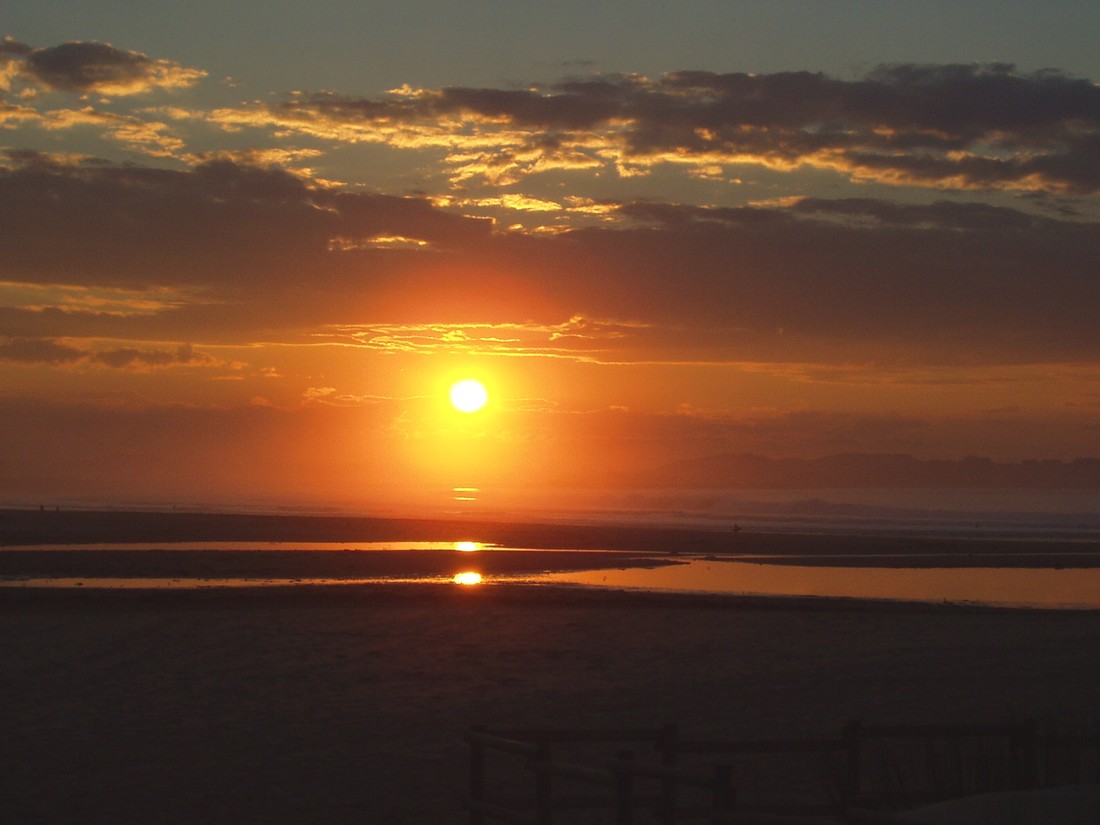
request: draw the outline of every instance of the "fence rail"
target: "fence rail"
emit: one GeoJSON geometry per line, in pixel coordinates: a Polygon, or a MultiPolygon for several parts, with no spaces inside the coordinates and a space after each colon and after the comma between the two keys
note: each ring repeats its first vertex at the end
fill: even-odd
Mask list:
{"type": "Polygon", "coordinates": [[[837,814],[852,810],[887,810],[960,794],[959,777],[946,777],[947,772],[966,773],[973,792],[1037,787],[1062,778],[1054,775],[1056,765],[1074,763],[1078,781],[1100,781],[1100,731],[1084,734],[1045,734],[1034,721],[995,724],[935,725],[868,725],[855,720],[845,725],[838,737],[779,740],[711,740],[682,738],[676,725],[639,729],[490,729],[480,725],[465,732],[470,749],[470,785],[467,803],[470,825],[504,822],[519,825],[553,825],[558,812],[589,809],[605,812],[600,821],[626,825],[649,821],[664,825],[683,822],[754,823],[782,822],[785,814],[837,814]],[[807,803],[788,800],[764,807],[737,806],[731,758],[798,755],[836,756],[831,797],[807,803]],[[503,800],[490,789],[490,763],[503,759],[513,776],[527,776],[528,790],[517,799],[503,800]],[[566,757],[569,746],[618,747],[612,756],[583,765],[566,757]],[[929,775],[921,777],[906,776],[908,758],[929,775]],[[975,756],[961,754],[968,742],[987,746],[975,756]],[[682,764],[684,759],[699,761],[700,756],[712,761],[706,766],[682,764]],[[582,793],[564,793],[578,786],[587,789],[582,793]]]}

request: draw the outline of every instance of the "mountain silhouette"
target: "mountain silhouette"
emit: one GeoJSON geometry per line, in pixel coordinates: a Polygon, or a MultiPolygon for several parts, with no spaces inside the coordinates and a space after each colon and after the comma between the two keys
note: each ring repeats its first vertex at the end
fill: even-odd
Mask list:
{"type": "Polygon", "coordinates": [[[959,460],[925,460],[904,454],[840,454],[817,458],[771,458],[754,454],[743,453],[718,455],[669,463],[640,474],[636,479],[638,486],[688,488],[865,488],[873,487],[928,488],[1081,489],[1100,488],[1100,458],[1078,458],[1068,462],[1059,460],[1029,460],[1017,462],[1000,462],[987,458],[970,456],[959,460]]]}

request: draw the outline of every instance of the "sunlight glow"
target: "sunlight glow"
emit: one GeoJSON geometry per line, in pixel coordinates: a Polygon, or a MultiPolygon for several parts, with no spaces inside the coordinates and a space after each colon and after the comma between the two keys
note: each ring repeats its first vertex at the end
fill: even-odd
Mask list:
{"type": "Polygon", "coordinates": [[[488,393],[485,387],[481,382],[474,379],[466,379],[453,384],[450,389],[450,401],[455,409],[464,413],[473,413],[482,409],[488,401],[488,393]]]}
{"type": "Polygon", "coordinates": [[[482,582],[482,575],[477,572],[469,571],[471,572],[462,572],[455,574],[453,581],[455,584],[467,586],[477,585],[482,582]]]}
{"type": "Polygon", "coordinates": [[[481,550],[481,545],[479,542],[471,541],[459,541],[454,543],[454,550],[462,552],[475,552],[481,550]]]}

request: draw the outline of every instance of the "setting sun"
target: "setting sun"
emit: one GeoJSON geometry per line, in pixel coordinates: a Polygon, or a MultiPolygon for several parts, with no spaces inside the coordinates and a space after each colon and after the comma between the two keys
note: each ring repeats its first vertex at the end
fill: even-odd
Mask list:
{"type": "Polygon", "coordinates": [[[473,413],[482,409],[488,401],[489,396],[485,387],[481,382],[474,379],[467,379],[455,383],[450,390],[450,400],[453,407],[457,410],[464,413],[473,413]]]}

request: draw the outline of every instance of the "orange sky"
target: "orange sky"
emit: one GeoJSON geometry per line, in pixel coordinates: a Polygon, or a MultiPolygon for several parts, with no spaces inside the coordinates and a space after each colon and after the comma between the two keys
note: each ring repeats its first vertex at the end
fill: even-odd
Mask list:
{"type": "Polygon", "coordinates": [[[777,458],[864,452],[956,459],[978,454],[1004,461],[1100,455],[1100,208],[1100,90],[1091,78],[998,64],[897,62],[855,72],[700,70],[671,65],[662,73],[596,72],[489,85],[350,87],[336,91],[264,89],[250,76],[248,93],[180,52],[146,54],[142,44],[74,39],[29,44],[14,32],[0,43],[0,374],[0,501],[284,501],[366,506],[383,491],[397,501],[464,484],[528,489],[618,486],[665,462],[747,451],[777,458]],[[446,405],[451,382],[479,377],[492,395],[485,411],[464,417],[446,405]]]}

